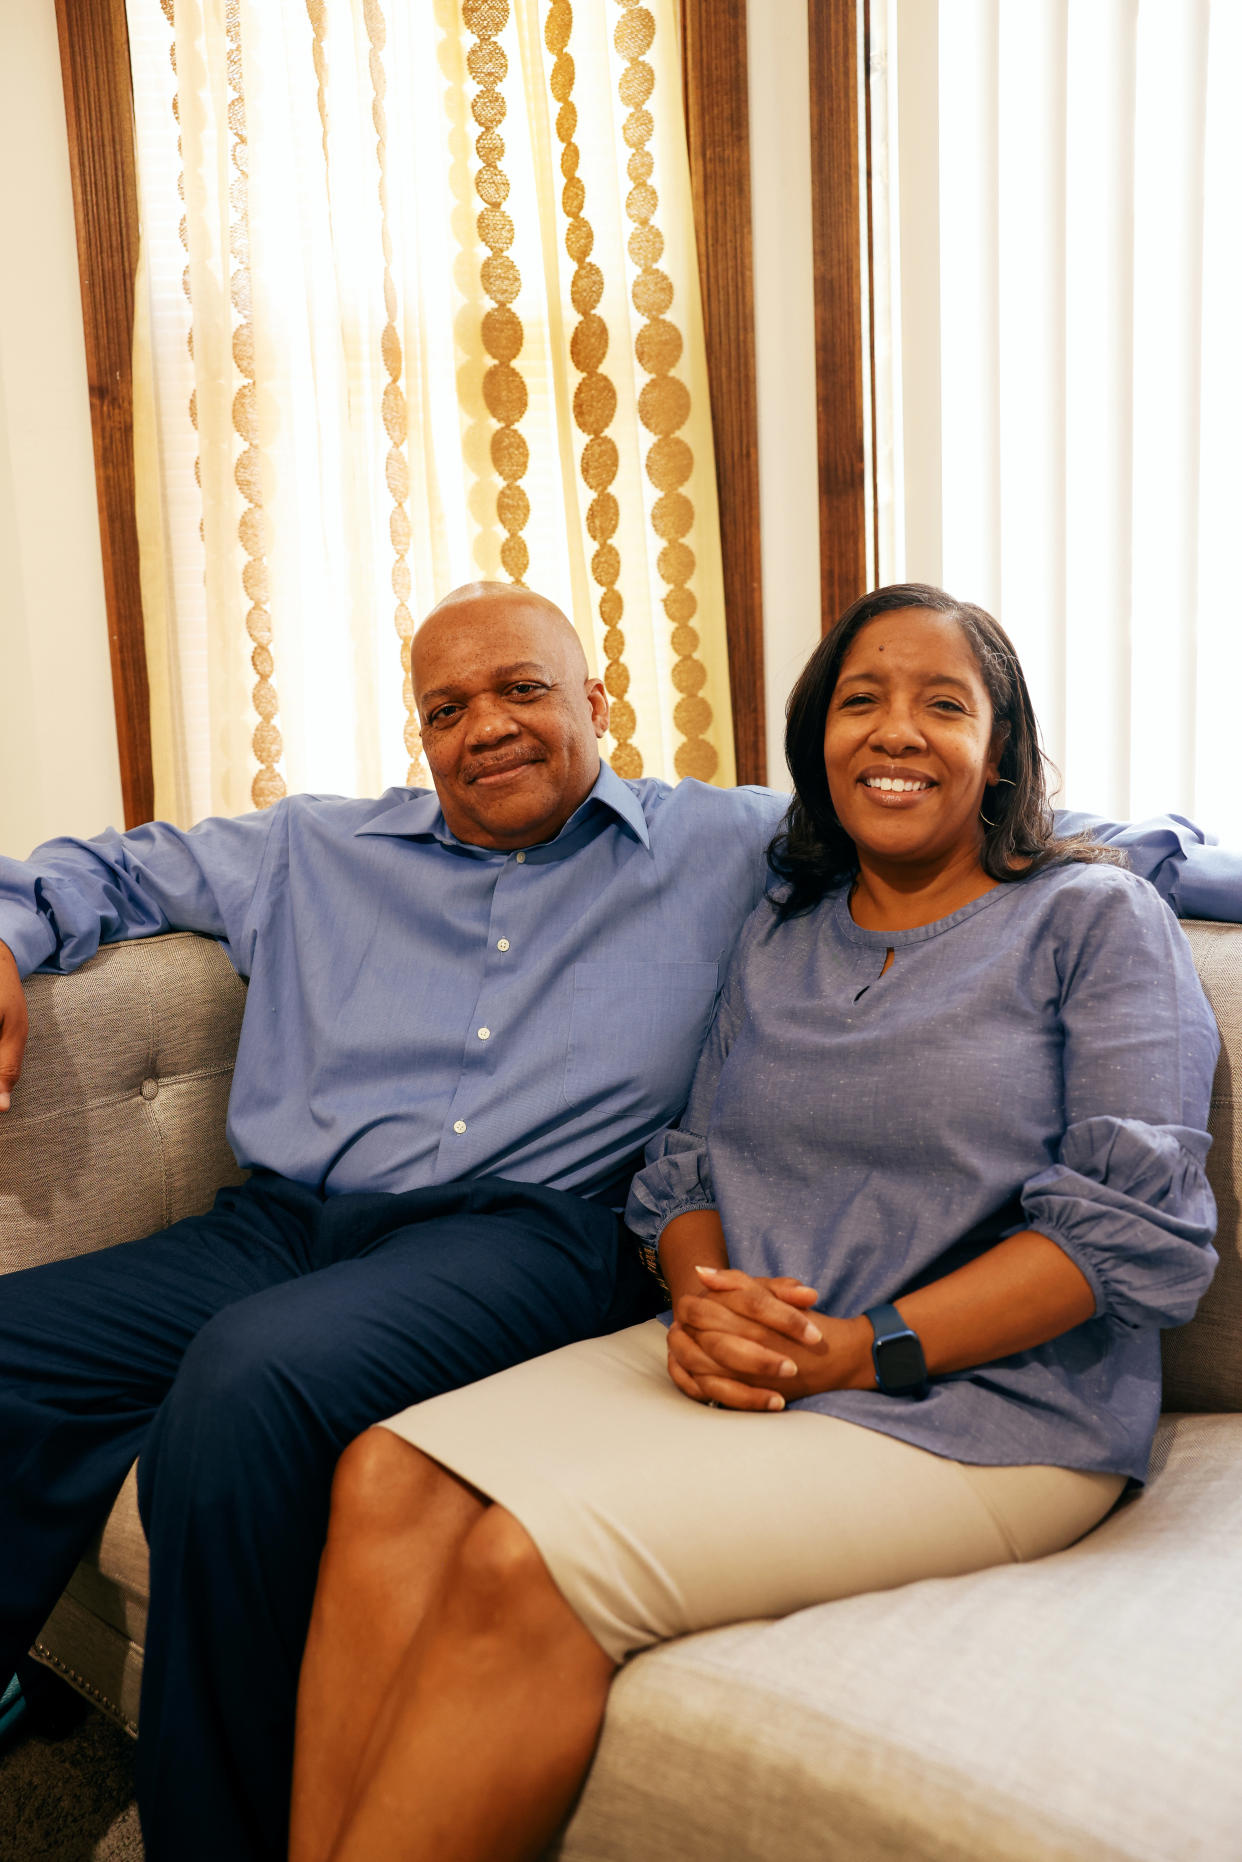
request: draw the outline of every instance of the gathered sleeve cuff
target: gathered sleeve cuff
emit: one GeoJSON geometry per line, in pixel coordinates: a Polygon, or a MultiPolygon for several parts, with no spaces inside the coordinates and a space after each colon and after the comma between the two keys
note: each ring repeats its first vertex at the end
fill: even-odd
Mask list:
{"type": "Polygon", "coordinates": [[[1211,1140],[1204,1132],[1187,1126],[1149,1124],[1137,1119],[1097,1116],[1072,1124],[1063,1139],[1058,1162],[1027,1181],[1021,1198],[1029,1226],[1058,1244],[1086,1277],[1095,1295],[1096,1317],[1109,1316],[1128,1326],[1177,1326],[1191,1319],[1219,1258],[1212,1244],[1216,1220],[1215,1203],[1203,1166],[1211,1140]]]}
{"type": "Polygon", "coordinates": [[[645,1166],[633,1180],[624,1218],[627,1227],[644,1241],[654,1245],[672,1220],[692,1211],[717,1207],[706,1138],[717,1090],[728,1053],[745,1016],[745,975],[747,954],[754,939],[772,923],[769,905],[762,902],[744,925],[734,949],[681,1120],[657,1133],[645,1149],[645,1166]]]}
{"type": "Polygon", "coordinates": [[[682,1214],[716,1207],[706,1140],[694,1132],[668,1127],[648,1144],[645,1154],[645,1166],[632,1183],[625,1212],[625,1225],[643,1240],[655,1245],[669,1223],[682,1214]]]}

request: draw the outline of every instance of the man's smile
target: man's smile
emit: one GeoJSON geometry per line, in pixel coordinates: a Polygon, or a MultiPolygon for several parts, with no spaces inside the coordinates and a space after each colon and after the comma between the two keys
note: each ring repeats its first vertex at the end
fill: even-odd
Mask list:
{"type": "Polygon", "coordinates": [[[547,759],[534,748],[510,756],[475,765],[464,773],[462,780],[469,785],[481,784],[489,788],[494,788],[518,777],[524,771],[547,759]]]}

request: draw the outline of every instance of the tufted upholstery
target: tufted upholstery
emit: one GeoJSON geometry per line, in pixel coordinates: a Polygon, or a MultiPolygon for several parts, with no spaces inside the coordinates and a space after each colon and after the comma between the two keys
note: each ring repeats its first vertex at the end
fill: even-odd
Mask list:
{"type": "Polygon", "coordinates": [[[0,1122],[0,1273],[146,1235],[210,1206],[216,1188],[242,1178],[224,1138],[224,1118],[246,990],[218,943],[187,933],[108,946],[73,976],[35,975],[25,984],[31,1028],[23,1074],[10,1111],[0,1122]]]}

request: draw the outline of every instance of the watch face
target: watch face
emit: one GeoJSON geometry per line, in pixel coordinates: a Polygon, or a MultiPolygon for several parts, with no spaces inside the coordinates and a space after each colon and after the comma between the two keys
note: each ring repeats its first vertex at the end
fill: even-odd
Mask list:
{"type": "Polygon", "coordinates": [[[883,1388],[891,1392],[923,1385],[926,1377],[925,1362],[920,1342],[912,1332],[876,1341],[873,1354],[877,1373],[883,1388]]]}

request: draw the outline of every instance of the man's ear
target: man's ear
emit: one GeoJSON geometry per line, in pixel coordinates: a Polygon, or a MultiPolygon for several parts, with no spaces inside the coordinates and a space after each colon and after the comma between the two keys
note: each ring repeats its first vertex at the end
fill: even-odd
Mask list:
{"type": "Polygon", "coordinates": [[[602,739],[609,727],[609,707],[606,691],[602,681],[596,678],[590,678],[586,681],[585,693],[591,714],[596,739],[602,739]]]}

